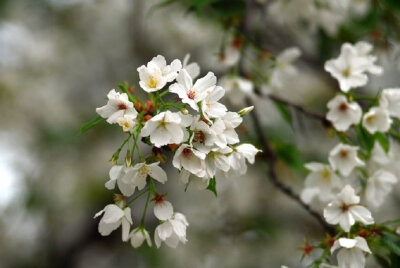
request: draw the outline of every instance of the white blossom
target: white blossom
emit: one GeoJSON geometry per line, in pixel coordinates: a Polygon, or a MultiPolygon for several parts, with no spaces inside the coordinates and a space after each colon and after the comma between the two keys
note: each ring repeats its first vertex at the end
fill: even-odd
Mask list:
{"type": "Polygon", "coordinates": [[[168,201],[164,200],[162,196],[157,196],[155,200],[155,203],[153,211],[154,211],[154,215],[160,220],[164,221],[169,219],[172,217],[173,213],[173,208],[172,204],[168,201]]]}
{"type": "Polygon", "coordinates": [[[301,56],[301,52],[296,46],[291,48],[287,48],[276,57],[276,65],[271,75],[270,82],[273,87],[280,88],[283,86],[283,81],[288,79],[290,77],[294,77],[297,73],[297,69],[293,66],[293,62],[301,56]]]}
{"type": "Polygon", "coordinates": [[[338,80],[340,87],[343,92],[348,92],[350,89],[360,87],[366,85],[368,81],[368,76],[367,78],[366,72],[371,72],[371,70],[373,74],[379,74],[378,67],[374,65],[375,60],[369,55],[365,55],[360,53],[361,49],[357,49],[352,45],[348,43],[344,43],[341,48],[341,53],[338,58],[329,60],[325,64],[325,70],[329,72],[334,78],[338,80]]]}
{"type": "Polygon", "coordinates": [[[182,144],[176,151],[172,162],[174,167],[180,170],[183,168],[193,174],[199,177],[203,177],[205,174],[205,162],[204,162],[206,155],[203,153],[195,149],[191,146],[187,144],[182,144]]]}
{"type": "Polygon", "coordinates": [[[114,189],[116,184],[117,184],[121,192],[124,196],[131,196],[134,192],[136,187],[129,177],[129,173],[132,169],[132,167],[128,167],[120,165],[115,165],[110,169],[109,174],[109,176],[110,180],[106,182],[105,187],[110,190],[114,189]]]}
{"type": "Polygon", "coordinates": [[[246,159],[252,165],[255,161],[255,155],[262,150],[258,150],[254,145],[250,144],[242,144],[234,148],[233,152],[230,156],[230,162],[231,168],[238,172],[240,173],[238,174],[245,174],[247,170],[246,159]]]}
{"type": "Polygon", "coordinates": [[[227,111],[227,110],[226,106],[218,102],[225,94],[225,89],[219,86],[217,86],[213,89],[208,91],[206,96],[202,102],[202,110],[206,118],[219,118],[225,115],[227,111]]]}
{"type": "Polygon", "coordinates": [[[141,132],[142,137],[150,136],[150,140],[156,147],[160,147],[164,145],[171,144],[178,144],[187,139],[188,138],[188,134],[184,126],[182,126],[183,120],[179,113],[173,113],[168,110],[158,114],[147,121],[141,132]]]}
{"type": "Polygon", "coordinates": [[[375,107],[372,107],[363,117],[363,127],[367,129],[372,134],[378,131],[382,132],[386,132],[389,130],[392,123],[392,119],[390,118],[388,110],[385,107],[379,106],[375,107]]]}
{"type": "Polygon", "coordinates": [[[155,162],[155,163],[148,164],[144,163],[139,163],[135,165],[135,166],[131,168],[125,177],[125,182],[129,181],[131,185],[138,188],[138,190],[142,190],[145,186],[147,177],[149,176],[161,183],[165,183],[167,180],[167,175],[165,171],[160,167],[159,166],[159,162],[155,162]]]}
{"type": "Polygon", "coordinates": [[[106,121],[111,124],[118,123],[118,119],[125,116],[129,116],[133,121],[137,116],[137,111],[133,108],[133,103],[129,101],[127,93],[120,93],[115,91],[113,88],[107,95],[108,100],[107,104],[99,108],[96,108],[96,112],[102,117],[107,119],[106,121]]]}
{"type": "Polygon", "coordinates": [[[333,125],[338,131],[347,131],[351,125],[355,125],[359,123],[362,115],[362,110],[358,103],[354,102],[348,102],[347,98],[343,95],[338,95],[328,102],[327,106],[329,110],[326,117],[333,125]]]}
{"type": "Polygon", "coordinates": [[[345,232],[349,232],[351,226],[355,224],[356,221],[369,225],[374,223],[371,213],[368,209],[360,205],[359,206],[360,197],[356,195],[354,189],[350,185],[346,185],[343,189],[337,196],[335,200],[328,204],[323,213],[325,218],[327,222],[334,225],[339,224],[345,232]]]}
{"type": "Polygon", "coordinates": [[[240,57],[240,52],[239,48],[232,43],[232,44],[228,45],[224,50],[219,56],[219,62],[222,66],[227,67],[231,67],[233,66],[239,61],[240,57]]]}
{"type": "MultiPolygon", "coordinates": [[[[377,57],[369,54],[373,51],[373,46],[369,43],[364,41],[360,41],[355,44],[354,47],[357,52],[357,55],[361,57],[365,57],[367,59],[368,63],[366,67],[367,71],[372,74],[379,75],[383,73],[383,69],[382,67],[375,64],[376,60],[377,62],[377,57]]],[[[350,2],[354,2],[356,1],[352,1],[350,2]]],[[[363,1],[358,1],[361,2],[363,1]]]]}
{"type": "Polygon", "coordinates": [[[392,191],[393,185],[397,183],[397,177],[392,173],[381,169],[378,170],[371,176],[368,179],[365,191],[365,197],[368,204],[374,207],[378,207],[382,205],[387,195],[392,191]]]}
{"type": "Polygon", "coordinates": [[[337,189],[342,187],[342,181],[335,173],[329,165],[318,163],[309,163],[304,166],[312,172],[306,177],[305,182],[305,188],[318,188],[318,193],[319,199],[322,201],[328,201],[331,197],[333,189],[337,189]]]}
{"type": "Polygon", "coordinates": [[[147,230],[142,227],[136,227],[130,234],[130,241],[133,248],[137,248],[141,246],[146,239],[146,241],[147,245],[151,248],[152,244],[150,236],[147,230]]]}
{"type": "Polygon", "coordinates": [[[213,128],[215,132],[216,130],[217,135],[217,139],[216,144],[222,148],[226,146],[228,144],[235,144],[240,142],[239,137],[235,130],[235,128],[239,126],[242,123],[243,119],[238,113],[232,112],[227,112],[224,117],[220,118],[215,121],[213,125],[218,126],[213,128]]]}
{"type": "Polygon", "coordinates": [[[139,73],[140,80],[139,84],[144,91],[149,92],[154,92],[159,90],[163,88],[168,82],[172,82],[177,76],[180,69],[181,71],[182,66],[181,62],[176,59],[168,66],[164,57],[159,55],[153,58],[150,62],[148,62],[147,66],[143,65],[138,68],[137,70],[139,73]]]}
{"type": "Polygon", "coordinates": [[[129,233],[130,225],[133,224],[131,216],[131,210],[129,207],[122,209],[114,204],[109,204],[102,210],[97,213],[94,218],[101,216],[104,212],[104,214],[99,223],[98,227],[99,233],[103,236],[108,236],[111,232],[115,230],[122,225],[122,240],[126,242],[129,238],[129,233]]]}
{"type": "Polygon", "coordinates": [[[391,116],[395,117],[400,118],[400,88],[391,88],[387,89],[384,89],[381,94],[380,101],[380,106],[385,107],[386,107],[390,115],[391,116]]]}
{"type": "Polygon", "coordinates": [[[355,167],[360,167],[366,165],[357,155],[358,150],[359,146],[353,146],[345,144],[340,143],[332,149],[329,155],[329,162],[334,170],[339,170],[342,175],[347,176],[352,172],[355,167]]]}
{"type": "Polygon", "coordinates": [[[192,79],[188,72],[184,69],[182,69],[176,79],[178,82],[170,86],[170,92],[177,94],[183,103],[187,103],[190,107],[196,111],[199,111],[198,103],[202,101],[206,98],[207,94],[213,90],[216,84],[216,78],[214,74],[210,72],[205,76],[201,78],[196,80],[194,84],[192,79]]]}
{"type": "Polygon", "coordinates": [[[121,126],[124,132],[129,132],[133,130],[133,129],[136,124],[135,119],[133,116],[129,115],[125,115],[121,117],[120,116],[117,120],[117,124],[118,122],[119,126],[121,126]]]}
{"type": "Polygon", "coordinates": [[[184,244],[187,242],[186,235],[186,229],[189,224],[188,223],[185,216],[180,213],[174,213],[172,217],[156,227],[155,231],[154,236],[155,243],[158,249],[160,247],[162,242],[165,242],[168,246],[172,248],[176,248],[179,243],[180,242],[184,244]]]}
{"type": "Polygon", "coordinates": [[[205,159],[206,174],[205,175],[206,178],[211,178],[215,176],[217,172],[218,169],[224,172],[228,172],[230,168],[230,159],[228,155],[233,151],[230,147],[227,147],[223,148],[215,148],[208,153],[205,159]]]}
{"type": "Polygon", "coordinates": [[[191,143],[195,148],[201,152],[206,153],[207,153],[211,150],[215,143],[217,139],[216,132],[206,123],[198,118],[197,120],[194,120],[190,128],[191,129],[193,133],[191,139],[191,143]]]}
{"type": "Polygon", "coordinates": [[[224,76],[219,80],[219,84],[226,90],[227,96],[232,104],[238,106],[243,104],[245,100],[246,97],[251,97],[254,91],[254,87],[253,83],[249,80],[242,78],[238,76],[224,76]]]}
{"type": "Polygon", "coordinates": [[[194,62],[190,63],[189,62],[190,58],[190,54],[186,54],[184,59],[183,61],[183,65],[182,69],[185,69],[193,80],[194,79],[200,74],[200,68],[198,64],[194,62]]]}
{"type": "Polygon", "coordinates": [[[362,237],[358,236],[353,239],[347,238],[340,238],[336,240],[331,249],[331,253],[338,249],[340,249],[337,255],[338,265],[339,268],[365,268],[365,257],[364,252],[371,254],[371,252],[368,246],[367,241],[362,237]]]}

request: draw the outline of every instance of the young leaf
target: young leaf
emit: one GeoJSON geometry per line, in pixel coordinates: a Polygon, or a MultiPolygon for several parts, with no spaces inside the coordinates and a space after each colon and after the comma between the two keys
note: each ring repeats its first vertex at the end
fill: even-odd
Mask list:
{"type": "Polygon", "coordinates": [[[210,179],[209,184],[207,188],[207,190],[209,190],[214,193],[214,194],[217,198],[216,182],[216,181],[215,177],[214,177],[210,179]]]}
{"type": "Polygon", "coordinates": [[[374,145],[375,139],[374,135],[371,134],[360,125],[358,125],[356,129],[357,129],[357,137],[359,141],[361,146],[369,152],[373,149],[374,145]]]}
{"type": "Polygon", "coordinates": [[[384,232],[382,236],[382,241],[385,246],[394,254],[398,256],[400,256],[400,238],[397,236],[393,234],[386,232],[384,232]]]}
{"type": "Polygon", "coordinates": [[[390,146],[389,141],[386,135],[380,132],[378,132],[374,134],[375,138],[379,143],[386,153],[388,153],[389,149],[390,146]]]}
{"type": "Polygon", "coordinates": [[[83,125],[80,130],[80,134],[83,134],[84,133],[93,127],[102,122],[106,120],[100,116],[97,117],[83,125]]]}
{"type": "Polygon", "coordinates": [[[276,107],[280,113],[283,119],[291,126],[292,126],[292,119],[290,111],[282,104],[278,102],[275,102],[276,107]]]}

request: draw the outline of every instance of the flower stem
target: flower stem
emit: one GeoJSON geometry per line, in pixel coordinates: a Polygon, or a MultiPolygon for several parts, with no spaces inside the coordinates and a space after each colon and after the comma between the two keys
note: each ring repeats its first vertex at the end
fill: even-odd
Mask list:
{"type": "Polygon", "coordinates": [[[153,191],[154,191],[153,187],[153,183],[151,177],[150,180],[150,184],[148,190],[149,190],[148,193],[146,201],[145,207],[143,211],[141,220],[140,225],[143,226],[149,202],[150,202],[150,197],[153,191]]]}

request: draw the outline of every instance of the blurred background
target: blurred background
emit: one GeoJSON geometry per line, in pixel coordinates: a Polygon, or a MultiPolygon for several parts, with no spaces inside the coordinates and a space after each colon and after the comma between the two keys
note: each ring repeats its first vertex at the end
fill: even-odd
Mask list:
{"type": "MultiPolygon", "coordinates": [[[[135,69],[160,53],[169,61],[176,58],[183,60],[187,53],[191,53],[191,60],[199,63],[203,74],[211,70],[222,76],[225,70],[218,62],[218,54],[223,32],[219,24],[199,18],[178,4],[152,10],[159,0],[0,0],[0,267],[272,267],[279,267],[283,264],[292,267],[307,266],[307,259],[300,263],[302,245],[304,237],[321,239],[323,231],[316,221],[296,204],[274,188],[267,178],[267,168],[261,159],[243,176],[217,181],[218,199],[210,191],[200,191],[191,186],[186,193],[178,181],[176,171],[170,170],[168,183],[164,188],[175,208],[186,215],[190,224],[187,235],[189,242],[175,249],[148,247],[133,249],[129,244],[120,242],[120,229],[107,237],[101,237],[97,230],[98,219],[93,219],[94,214],[112,201],[112,193],[104,188],[111,165],[108,160],[123,138],[118,129],[104,124],[82,135],[78,135],[81,125],[95,117],[95,108],[103,105],[108,91],[124,80],[136,86],[139,78],[135,69]]],[[[262,117],[263,125],[280,157],[279,177],[300,193],[306,173],[303,167],[304,162],[323,160],[329,151],[337,142],[321,124],[289,109],[294,121],[292,127],[285,123],[275,105],[267,100],[254,99],[257,111],[262,117]]],[[[279,36],[280,24],[272,17],[256,17],[252,20],[271,42],[271,50],[277,52],[294,45],[301,47],[303,55],[297,63],[299,75],[276,94],[322,114],[326,112],[325,104],[335,93],[332,87],[337,86],[323,72],[323,60],[338,52],[340,42],[330,42],[329,53],[316,47],[318,41],[331,39],[311,32],[300,33],[293,28],[279,36]]],[[[399,67],[400,63],[398,46],[392,45],[380,53],[380,63],[385,67],[385,75],[371,81],[371,89],[400,85],[399,67]]],[[[398,187],[378,213],[394,219],[400,203],[400,191],[398,187]]],[[[249,116],[244,122],[240,135],[243,141],[254,141],[252,121],[249,116]]],[[[143,208],[138,202],[138,209],[133,208],[133,221],[143,208]]],[[[148,225],[156,226],[156,221],[148,216],[148,225]]]]}

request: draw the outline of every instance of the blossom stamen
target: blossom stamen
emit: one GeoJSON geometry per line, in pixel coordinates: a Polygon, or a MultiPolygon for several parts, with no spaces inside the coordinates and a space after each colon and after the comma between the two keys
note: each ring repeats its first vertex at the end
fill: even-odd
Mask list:
{"type": "Polygon", "coordinates": [[[126,110],[128,108],[125,103],[122,103],[118,104],[118,110],[126,110]]]}

